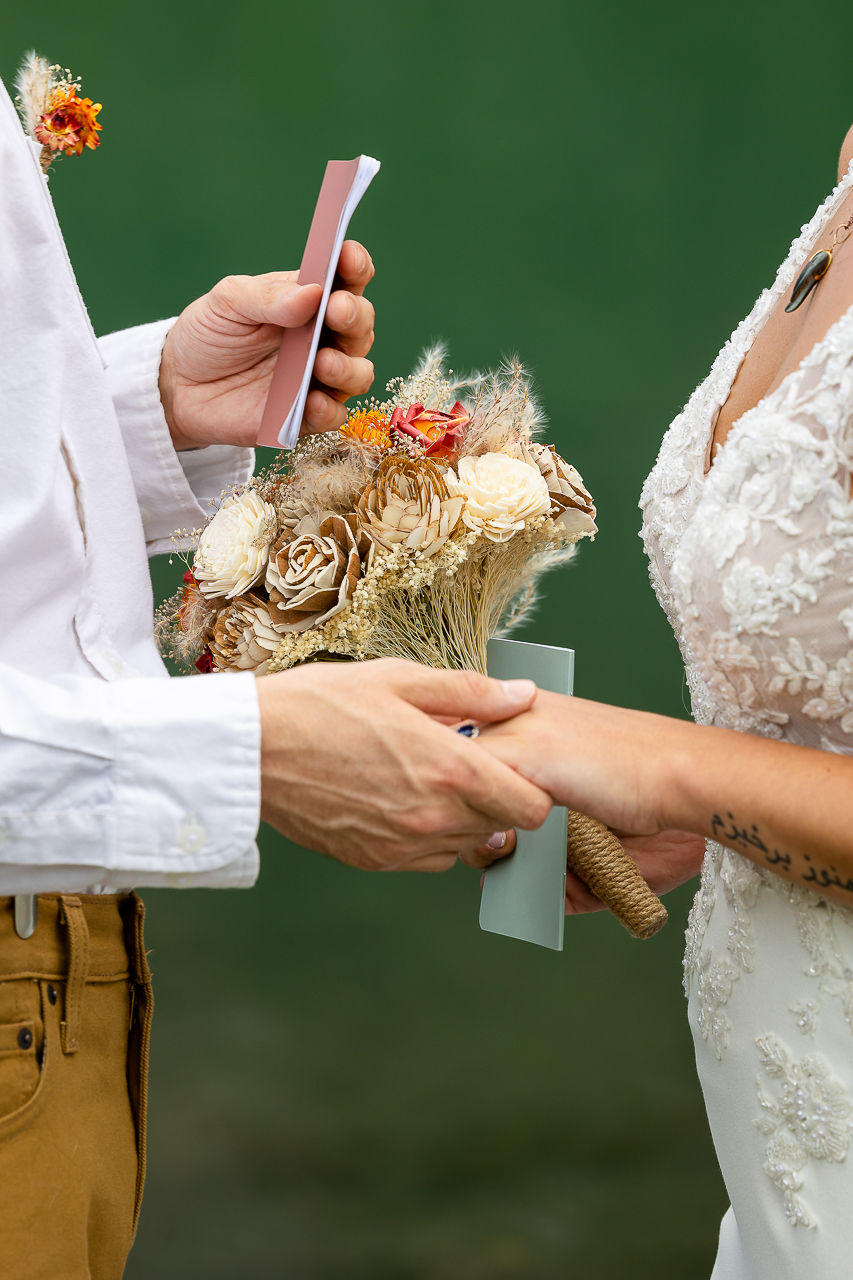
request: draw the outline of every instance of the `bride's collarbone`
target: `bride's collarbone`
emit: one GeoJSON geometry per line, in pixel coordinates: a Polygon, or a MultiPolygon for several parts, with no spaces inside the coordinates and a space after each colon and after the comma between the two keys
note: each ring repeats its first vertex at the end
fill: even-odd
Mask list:
{"type": "MultiPolygon", "coordinates": [[[[728,396],[716,419],[709,459],[711,465],[724,443],[733,424],[763,399],[774,392],[824,338],[829,330],[853,305],[853,236],[835,251],[831,269],[798,310],[787,314],[784,309],[790,299],[791,287],[782,295],[740,366],[728,396]]],[[[832,233],[824,231],[812,251],[827,247],[832,233]]],[[[849,202],[853,208],[852,201],[846,202],[833,221],[833,226],[840,219],[849,202]]]]}

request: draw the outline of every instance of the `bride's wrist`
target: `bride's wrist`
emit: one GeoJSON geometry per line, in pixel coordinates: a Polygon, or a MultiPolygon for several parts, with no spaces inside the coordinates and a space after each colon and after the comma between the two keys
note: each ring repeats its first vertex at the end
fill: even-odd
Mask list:
{"type": "Polygon", "coordinates": [[[670,722],[670,740],[658,758],[660,775],[658,785],[658,819],[661,830],[674,829],[707,836],[709,817],[713,805],[707,793],[713,786],[713,764],[705,736],[708,731],[702,726],[676,720],[670,722]]]}

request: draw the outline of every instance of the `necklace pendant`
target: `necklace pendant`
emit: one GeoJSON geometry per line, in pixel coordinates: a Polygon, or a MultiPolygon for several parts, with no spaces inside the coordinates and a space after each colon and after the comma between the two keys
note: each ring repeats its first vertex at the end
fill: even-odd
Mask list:
{"type": "Polygon", "coordinates": [[[785,308],[786,313],[793,312],[801,305],[827,272],[832,260],[831,251],[819,251],[808,261],[797,278],[792,291],[791,300],[785,308]]]}

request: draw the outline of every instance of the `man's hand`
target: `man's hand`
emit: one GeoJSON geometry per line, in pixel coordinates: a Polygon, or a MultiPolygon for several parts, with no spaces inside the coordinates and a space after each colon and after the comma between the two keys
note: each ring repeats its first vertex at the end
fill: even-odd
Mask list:
{"type": "Polygon", "coordinates": [[[551,809],[550,796],[434,717],[497,722],[529,708],[537,694],[531,681],[496,681],[473,673],[438,671],[394,659],[349,664],[317,663],[258,680],[262,735],[262,817],[279,831],[303,845],[363,869],[442,871],[454,865],[458,854],[482,846],[492,833],[511,826],[538,829],[551,809]]]}
{"type": "MultiPolygon", "coordinates": [[[[160,366],[160,396],[176,450],[219,444],[252,445],[256,439],[282,335],[282,329],[304,325],[317,312],[322,292],[319,285],[297,286],[298,270],[254,276],[229,276],[184,310],[167,336],[160,366]]],[[[337,335],[335,346],[319,349],[314,366],[315,378],[333,391],[333,396],[315,388],[308,393],[302,433],[332,430],[347,417],[341,401],[369,390],[373,380],[373,364],[365,358],[373,343],[374,310],[361,294],[375,272],[368,252],[355,241],[345,241],[337,270],[347,289],[331,293],[324,324],[337,335]]]]}

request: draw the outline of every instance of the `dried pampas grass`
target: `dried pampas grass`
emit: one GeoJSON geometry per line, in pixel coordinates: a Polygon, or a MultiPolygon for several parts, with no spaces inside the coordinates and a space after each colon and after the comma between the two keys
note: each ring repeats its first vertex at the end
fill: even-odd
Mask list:
{"type": "Polygon", "coordinates": [[[46,59],[39,56],[32,50],[26,54],[15,80],[16,100],[27,134],[35,140],[35,128],[40,118],[46,111],[49,98],[55,83],[54,78],[55,67],[51,66],[46,59]]]}
{"type": "Polygon", "coordinates": [[[302,455],[294,458],[290,479],[283,496],[284,506],[296,501],[303,501],[309,509],[342,513],[351,511],[367,483],[373,468],[367,456],[369,451],[352,447],[343,456],[318,449],[313,451],[305,450],[302,455]]]}
{"type": "Polygon", "coordinates": [[[472,424],[467,434],[462,454],[479,455],[484,453],[506,451],[510,442],[528,443],[539,436],[545,427],[547,420],[531,390],[529,377],[520,362],[511,358],[496,371],[478,381],[476,399],[466,406],[471,414],[472,424]]]}

